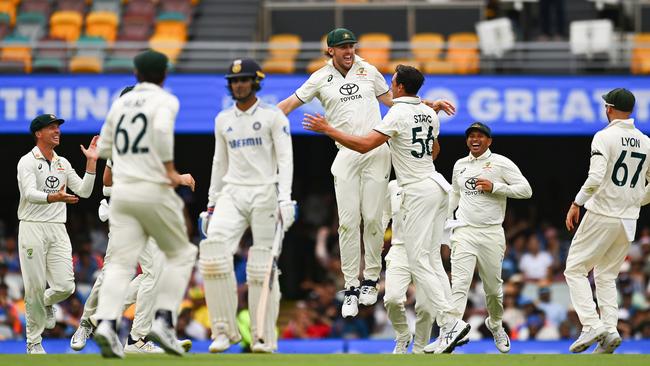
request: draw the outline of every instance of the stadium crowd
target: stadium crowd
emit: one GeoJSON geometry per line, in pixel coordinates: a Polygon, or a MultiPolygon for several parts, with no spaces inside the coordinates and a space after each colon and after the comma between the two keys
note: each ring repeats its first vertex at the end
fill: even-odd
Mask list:
{"type": "MultiPolygon", "coordinates": [[[[334,198],[329,194],[307,196],[301,203],[301,217],[285,239],[283,255],[280,261],[283,301],[278,330],[282,339],[361,338],[393,338],[394,334],[381,301],[371,307],[361,307],[358,317],[344,319],[340,316],[343,282],[338,251],[337,218],[334,198]]],[[[528,219],[510,209],[504,223],[508,246],[503,260],[504,296],[504,324],[513,340],[552,340],[576,338],[581,330],[576,313],[572,310],[563,272],[570,241],[569,235],[564,228],[556,227],[541,220],[528,219]]],[[[44,333],[45,337],[69,338],[78,325],[84,302],[101,268],[108,241],[108,227],[92,214],[70,209],[67,227],[73,244],[73,261],[76,285],[75,295],[56,306],[57,327],[44,333]]],[[[618,331],[624,339],[650,338],[650,226],[643,226],[639,230],[618,278],[619,301],[620,305],[618,331]]],[[[25,306],[15,230],[0,220],[0,339],[23,339],[25,330],[25,306]]],[[[210,339],[209,319],[199,272],[195,270],[178,321],[179,338],[210,339]]],[[[483,323],[486,313],[485,298],[477,275],[471,287],[465,318],[472,326],[471,339],[491,338],[483,323]]],[[[249,339],[245,281],[247,252],[252,237],[248,234],[243,238],[235,260],[236,277],[239,284],[239,321],[244,343],[249,339]]],[[[407,310],[410,326],[414,327],[414,288],[409,289],[407,310]]],[[[127,334],[134,312],[132,307],[126,311],[122,324],[123,336],[127,334]]],[[[445,267],[449,271],[450,249],[444,245],[442,255],[445,267]]],[[[385,235],[384,256],[390,248],[390,228],[385,235]]],[[[198,244],[199,238],[194,236],[193,241],[198,244]]],[[[196,233],[196,228],[192,227],[189,232],[196,233]]]]}

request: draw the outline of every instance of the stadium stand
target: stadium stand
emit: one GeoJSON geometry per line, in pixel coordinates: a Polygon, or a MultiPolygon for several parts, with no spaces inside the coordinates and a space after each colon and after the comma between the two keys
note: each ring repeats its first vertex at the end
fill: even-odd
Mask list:
{"type": "Polygon", "coordinates": [[[263,70],[268,73],[278,73],[289,74],[295,72],[295,59],[299,52],[300,52],[301,40],[299,36],[292,34],[279,34],[271,37],[268,42],[269,51],[269,55],[262,65],[263,70]]]}

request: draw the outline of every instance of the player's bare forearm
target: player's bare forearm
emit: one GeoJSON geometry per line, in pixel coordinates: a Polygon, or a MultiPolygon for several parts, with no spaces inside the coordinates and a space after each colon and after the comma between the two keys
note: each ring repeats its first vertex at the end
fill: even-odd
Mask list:
{"type": "Polygon", "coordinates": [[[277,107],[286,115],[290,114],[290,113],[304,103],[294,94],[291,95],[284,100],[277,104],[277,107]]]}
{"type": "Polygon", "coordinates": [[[102,181],[104,186],[107,187],[111,187],[113,182],[112,181],[112,170],[107,164],[106,166],[103,173],[102,181]]]}
{"type": "Polygon", "coordinates": [[[362,153],[366,153],[386,142],[389,137],[376,131],[372,131],[365,136],[357,136],[351,135],[332,127],[322,115],[316,113],[316,115],[305,114],[305,118],[303,120],[303,127],[308,130],[325,134],[347,148],[362,153]]]}

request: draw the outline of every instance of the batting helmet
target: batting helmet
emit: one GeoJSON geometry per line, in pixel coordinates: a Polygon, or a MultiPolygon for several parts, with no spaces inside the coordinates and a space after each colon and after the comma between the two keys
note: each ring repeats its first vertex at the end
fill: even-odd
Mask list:
{"type": "Polygon", "coordinates": [[[251,77],[254,79],[254,83],[259,87],[260,83],[265,77],[259,64],[252,59],[246,58],[242,59],[237,59],[233,61],[229,68],[229,73],[224,77],[228,79],[240,77],[251,77]]]}

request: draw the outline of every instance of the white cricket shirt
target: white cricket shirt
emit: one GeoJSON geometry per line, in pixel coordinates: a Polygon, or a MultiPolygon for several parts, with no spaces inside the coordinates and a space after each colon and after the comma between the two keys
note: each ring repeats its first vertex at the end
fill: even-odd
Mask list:
{"type": "Polygon", "coordinates": [[[64,185],[82,198],[86,198],[91,195],[96,174],[85,172],[83,179],[79,177],[67,159],[54,153],[52,161],[48,162],[38,147],[34,147],[31,151],[23,156],[20,160],[17,167],[17,178],[20,194],[18,210],[18,219],[22,221],[60,223],[66,223],[66,203],[62,202],[47,203],[47,197],[49,193],[56,193],[64,185]]]}
{"type": "Polygon", "coordinates": [[[396,172],[397,182],[399,186],[417,182],[429,177],[436,171],[431,157],[433,141],[439,136],[440,124],[435,111],[421,102],[420,97],[401,97],[393,100],[394,104],[379,125],[373,129],[389,137],[389,144],[392,162],[396,172]]]}
{"type": "Polygon", "coordinates": [[[624,219],[638,219],[641,202],[646,192],[646,181],[650,180],[650,139],[635,127],[633,118],[626,120],[615,120],[611,122],[602,130],[596,133],[592,141],[589,173],[585,182],[575,199],[576,203],[597,214],[624,219]]]}
{"type": "Polygon", "coordinates": [[[177,98],[157,85],[150,83],[138,83],[132,91],[117,99],[112,105],[100,134],[99,151],[100,157],[113,160],[113,195],[116,196],[121,187],[133,183],[145,182],[166,185],[170,183],[163,163],[173,161],[174,139],[174,126],[179,107],[179,102],[177,98]]]}
{"type": "Polygon", "coordinates": [[[330,60],[320,69],[313,73],[310,77],[300,88],[296,90],[295,94],[302,102],[307,103],[316,97],[324,107],[328,122],[334,127],[348,134],[363,136],[372,130],[381,120],[381,116],[377,97],[387,93],[389,89],[384,77],[375,67],[365,61],[360,56],[355,56],[355,61],[345,77],[338,71],[330,60]]]}
{"type": "Polygon", "coordinates": [[[532,197],[532,190],[528,182],[519,169],[511,160],[501,155],[492,153],[489,149],[479,157],[474,157],[471,153],[466,157],[458,160],[453,167],[452,188],[449,199],[448,217],[452,218],[454,211],[458,208],[455,216],[461,222],[472,227],[483,227],[502,224],[505,214],[507,198],[526,199],[532,197]],[[492,193],[476,190],[476,180],[479,178],[489,179],[493,184],[493,189],[492,193]]]}
{"type": "Polygon", "coordinates": [[[262,102],[258,99],[256,103],[245,111],[239,110],[235,105],[219,113],[215,119],[215,150],[213,161],[211,181],[209,191],[209,206],[213,206],[216,202],[216,196],[221,190],[225,183],[240,185],[264,185],[278,183],[278,200],[290,200],[293,171],[293,155],[289,121],[279,108],[262,102]]]}

